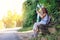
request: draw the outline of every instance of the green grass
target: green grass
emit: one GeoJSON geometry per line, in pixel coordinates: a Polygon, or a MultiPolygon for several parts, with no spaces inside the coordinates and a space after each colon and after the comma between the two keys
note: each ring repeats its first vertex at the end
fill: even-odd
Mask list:
{"type": "Polygon", "coordinates": [[[32,30],[33,26],[29,26],[31,27],[24,27],[21,29],[17,31],[22,32],[32,30]]]}

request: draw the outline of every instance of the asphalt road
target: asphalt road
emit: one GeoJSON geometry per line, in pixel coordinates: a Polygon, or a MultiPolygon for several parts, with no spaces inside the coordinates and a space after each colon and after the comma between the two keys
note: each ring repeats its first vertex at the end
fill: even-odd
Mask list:
{"type": "Polygon", "coordinates": [[[32,32],[33,31],[29,31],[27,32],[14,32],[4,33],[0,33],[0,40],[29,40],[31,38],[32,32]]]}
{"type": "Polygon", "coordinates": [[[0,40],[22,40],[14,33],[0,33],[0,40]]]}

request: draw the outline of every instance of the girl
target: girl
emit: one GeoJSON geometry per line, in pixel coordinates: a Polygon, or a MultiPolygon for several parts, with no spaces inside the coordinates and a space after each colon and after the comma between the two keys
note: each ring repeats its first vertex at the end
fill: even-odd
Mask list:
{"type": "MultiPolygon", "coordinates": [[[[42,29],[40,30],[43,31],[43,26],[41,25],[45,25],[49,23],[50,21],[50,16],[49,18],[48,13],[45,7],[43,7],[35,12],[37,12],[37,15],[38,13],[41,19],[41,21],[40,22],[36,22],[33,27],[34,35],[35,38],[38,34],[38,28],[42,29]]],[[[45,28],[44,27],[44,29],[45,29],[45,28]]]]}

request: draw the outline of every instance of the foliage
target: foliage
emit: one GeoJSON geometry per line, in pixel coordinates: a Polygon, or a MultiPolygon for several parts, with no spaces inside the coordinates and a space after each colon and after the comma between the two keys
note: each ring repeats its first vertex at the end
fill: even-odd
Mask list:
{"type": "Polygon", "coordinates": [[[5,29],[4,24],[2,20],[0,20],[0,29],[5,29]]]}
{"type": "Polygon", "coordinates": [[[22,24],[22,16],[19,15],[15,12],[13,13],[9,10],[7,14],[8,14],[7,17],[5,17],[2,19],[4,24],[6,28],[13,28],[17,26],[18,27],[20,27],[22,24]]]}
{"type": "Polygon", "coordinates": [[[32,28],[32,24],[31,26],[26,28],[26,27],[21,28],[23,29],[17,30],[20,32],[28,31],[32,30],[33,26],[32,28]]]}
{"type": "Polygon", "coordinates": [[[24,2],[23,7],[23,17],[24,15],[23,19],[24,17],[23,27],[28,27],[32,25],[36,20],[36,15],[35,11],[36,7],[36,1],[35,0],[31,1],[33,0],[28,0],[24,2]]]}
{"type": "MultiPolygon", "coordinates": [[[[48,12],[48,13],[51,17],[51,21],[58,25],[59,25],[60,21],[59,22],[60,18],[60,11],[57,10],[59,9],[58,6],[59,3],[55,0],[39,0],[39,3],[42,4],[47,8],[48,12]]],[[[56,26],[55,26],[56,28],[58,27],[56,26]]],[[[59,26],[59,28],[60,28],[60,27],[59,26]]]]}
{"type": "Polygon", "coordinates": [[[52,18],[52,22],[60,22],[59,20],[60,20],[59,16],[60,18],[60,14],[58,10],[58,4],[56,0],[32,0],[34,1],[30,0],[28,0],[24,2],[23,6],[23,10],[24,12],[23,13],[24,17],[24,21],[23,26],[26,27],[32,25],[35,21],[36,23],[36,16],[35,12],[36,6],[38,3],[43,5],[47,8],[48,12],[48,13],[51,17],[52,18]]]}

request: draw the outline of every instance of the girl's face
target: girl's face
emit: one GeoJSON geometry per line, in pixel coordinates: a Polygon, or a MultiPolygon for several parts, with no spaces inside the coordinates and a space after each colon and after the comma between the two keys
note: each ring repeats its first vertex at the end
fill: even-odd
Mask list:
{"type": "Polygon", "coordinates": [[[43,13],[46,13],[46,9],[44,8],[42,8],[43,13]]]}

